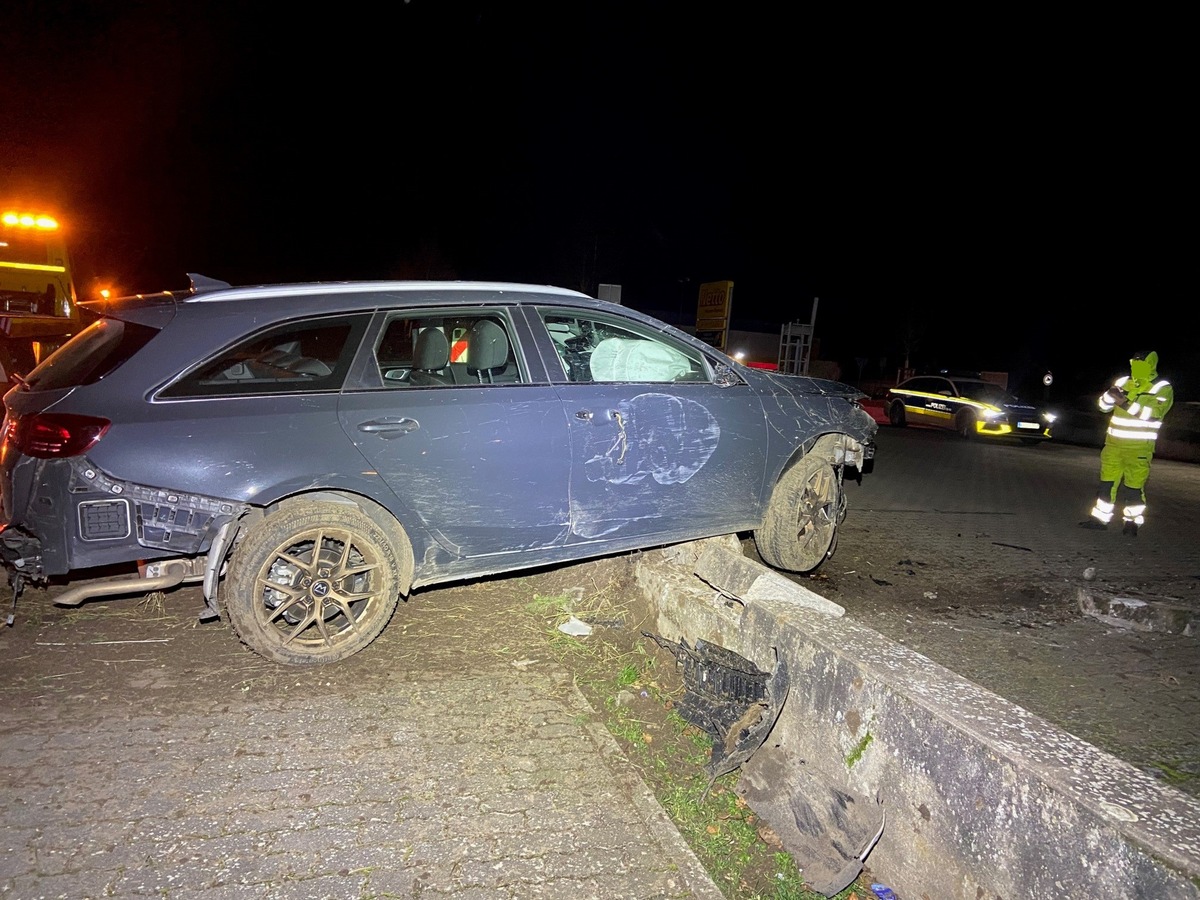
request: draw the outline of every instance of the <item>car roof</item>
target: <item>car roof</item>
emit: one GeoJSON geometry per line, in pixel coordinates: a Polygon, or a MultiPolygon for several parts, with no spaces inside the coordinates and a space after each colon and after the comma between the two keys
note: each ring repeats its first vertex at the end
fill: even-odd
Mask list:
{"type": "Polygon", "coordinates": [[[261,326],[301,316],[350,314],[385,309],[419,308],[424,306],[473,307],[484,305],[552,305],[572,308],[588,314],[608,312],[675,336],[708,352],[715,349],[669,324],[626,305],[593,297],[580,291],[555,286],[503,281],[383,280],[304,282],[236,286],[192,273],[190,290],[129,295],[112,299],[80,301],[79,306],[100,317],[135,322],[161,329],[180,314],[193,322],[197,317],[212,322],[206,314],[220,303],[224,308],[220,320],[231,333],[247,328],[250,323],[261,326]]]}
{"type": "Polygon", "coordinates": [[[501,302],[511,303],[564,302],[598,310],[619,307],[639,318],[636,312],[578,291],[555,286],[496,281],[374,280],[282,283],[238,286],[191,273],[189,290],[171,290],[148,294],[135,294],[116,298],[81,301],[79,306],[98,315],[121,318],[172,315],[172,311],[218,303],[238,304],[247,303],[268,314],[273,314],[285,307],[313,312],[317,303],[322,311],[331,313],[357,311],[385,305],[414,306],[427,302],[467,305],[501,302]],[[381,295],[390,298],[381,302],[381,295]]]}
{"type": "Polygon", "coordinates": [[[80,301],[80,305],[100,309],[107,305],[151,301],[185,303],[226,301],[284,296],[335,295],[355,295],[365,293],[392,292],[513,293],[556,296],[592,300],[596,299],[582,292],[550,285],[494,281],[376,280],[280,283],[237,286],[201,275],[190,274],[191,287],[186,291],[169,290],[148,294],[136,294],[105,300],[80,301]]]}
{"type": "Polygon", "coordinates": [[[549,285],[491,281],[378,280],[292,283],[288,284],[267,284],[237,287],[202,276],[191,275],[192,289],[179,299],[185,302],[227,301],[255,297],[345,294],[384,292],[442,291],[472,293],[512,293],[565,296],[577,298],[594,299],[581,292],[549,285]]]}

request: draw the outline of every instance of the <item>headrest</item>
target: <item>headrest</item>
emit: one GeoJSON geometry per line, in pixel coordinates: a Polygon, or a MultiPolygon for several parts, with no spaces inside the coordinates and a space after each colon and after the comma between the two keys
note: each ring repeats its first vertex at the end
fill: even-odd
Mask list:
{"type": "Polygon", "coordinates": [[[505,331],[492,320],[482,319],[475,323],[468,336],[468,372],[488,371],[502,368],[507,364],[509,346],[505,331]]]}
{"type": "Polygon", "coordinates": [[[450,349],[448,339],[442,330],[436,327],[428,327],[418,335],[414,351],[413,368],[432,371],[440,371],[448,365],[450,349]]]}
{"type": "Polygon", "coordinates": [[[297,373],[318,376],[325,376],[331,374],[332,370],[325,362],[315,358],[302,358],[288,368],[297,373]]]}

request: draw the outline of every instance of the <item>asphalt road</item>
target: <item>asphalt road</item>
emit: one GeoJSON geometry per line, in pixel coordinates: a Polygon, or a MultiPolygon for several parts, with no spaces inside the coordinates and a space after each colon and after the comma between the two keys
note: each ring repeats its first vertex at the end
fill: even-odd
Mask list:
{"type": "Polygon", "coordinates": [[[886,540],[900,539],[941,564],[952,558],[962,576],[999,575],[1012,579],[1077,578],[1089,564],[1097,569],[1097,585],[1117,590],[1153,591],[1158,584],[1166,594],[1200,578],[1200,545],[1195,532],[1200,520],[1200,465],[1168,459],[1155,459],[1147,487],[1147,521],[1136,539],[1123,535],[1118,526],[1101,533],[1077,527],[1091,508],[1099,482],[1099,449],[1052,441],[1037,445],[964,440],[955,434],[931,429],[881,426],[877,440],[878,450],[874,472],[847,489],[851,512],[842,536],[849,541],[859,528],[872,529],[886,540]]]}

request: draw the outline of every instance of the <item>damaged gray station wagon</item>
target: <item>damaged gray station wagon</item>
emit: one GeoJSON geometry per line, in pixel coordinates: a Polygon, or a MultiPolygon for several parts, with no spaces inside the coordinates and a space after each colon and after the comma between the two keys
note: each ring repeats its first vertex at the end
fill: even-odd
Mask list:
{"type": "Polygon", "coordinates": [[[425,586],[729,533],[752,532],[762,559],[783,571],[810,572],[832,554],[846,509],[844,477],[858,479],[871,468],[877,424],[856,402],[864,395],[843,383],[749,369],[680,330],[628,308],[559,288],[505,283],[423,282],[320,283],[237,288],[195,275],[190,289],[84,304],[94,321],[6,393],[0,464],[3,511],[0,553],[17,601],[24,585],[69,576],[60,603],[202,582],[206,619],[224,616],[243,643],[266,658],[292,665],[329,663],[366,648],[392,618],[400,599],[425,586]]]}

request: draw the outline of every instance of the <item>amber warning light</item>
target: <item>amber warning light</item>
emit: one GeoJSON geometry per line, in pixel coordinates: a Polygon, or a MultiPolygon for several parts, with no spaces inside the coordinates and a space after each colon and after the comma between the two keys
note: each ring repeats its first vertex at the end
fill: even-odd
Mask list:
{"type": "Polygon", "coordinates": [[[53,217],[42,215],[37,215],[7,211],[0,217],[0,221],[6,226],[12,227],[33,228],[43,230],[54,230],[58,228],[58,222],[53,217]]]}

